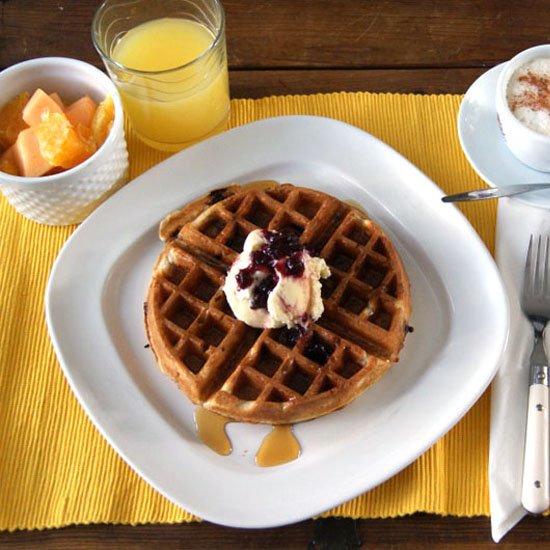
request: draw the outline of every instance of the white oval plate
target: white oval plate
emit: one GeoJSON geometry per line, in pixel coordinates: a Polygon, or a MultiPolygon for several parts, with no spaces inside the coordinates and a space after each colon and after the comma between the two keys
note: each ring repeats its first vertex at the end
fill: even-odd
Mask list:
{"type": "Polygon", "coordinates": [[[206,520],[230,526],[258,528],[285,524],[311,517],[375,487],[407,466],[445,434],[480,397],[495,373],[508,330],[508,305],[496,266],[477,234],[455,206],[441,203],[442,191],[414,166],[388,146],[360,129],[328,118],[290,116],[263,120],[228,131],[169,158],[123,188],[94,212],[67,241],[54,266],[46,293],[47,322],[58,359],[77,398],[100,432],[136,472],[171,501],[206,520]],[[286,465],[264,469],[254,465],[254,455],[269,427],[232,423],[228,430],[235,449],[230,457],[218,456],[198,440],[193,421],[193,406],[158,369],[146,344],[142,306],[152,267],[163,246],[157,237],[158,223],[166,214],[215,187],[258,179],[270,179],[318,188],[340,198],[359,202],[388,233],[403,257],[412,285],[414,332],[408,336],[401,359],[383,379],[342,410],[294,427],[303,450],[300,458],[286,465]]]}
{"type": "MultiPolygon", "coordinates": [[[[535,170],[524,164],[515,157],[508,148],[499,127],[495,105],[495,94],[497,79],[504,66],[500,64],[480,76],[467,91],[461,103],[458,115],[458,131],[460,143],[466,157],[478,175],[492,187],[504,187],[515,184],[524,183],[550,183],[550,173],[535,170]]],[[[550,190],[543,190],[518,196],[513,199],[536,206],[550,207],[550,190]]]]}

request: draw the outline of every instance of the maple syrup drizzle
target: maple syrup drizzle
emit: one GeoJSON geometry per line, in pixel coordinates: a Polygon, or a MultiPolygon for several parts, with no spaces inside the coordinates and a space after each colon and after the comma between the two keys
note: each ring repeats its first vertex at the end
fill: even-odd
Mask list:
{"type": "Polygon", "coordinates": [[[256,191],[261,191],[266,188],[270,187],[274,185],[279,185],[278,181],[272,180],[259,180],[250,182],[241,185],[242,190],[251,191],[251,190],[256,191]]]}
{"type": "Polygon", "coordinates": [[[367,214],[365,208],[358,202],[352,199],[348,199],[343,201],[345,203],[360,213],[360,214],[365,215],[367,214]]]}
{"type": "MultiPolygon", "coordinates": [[[[257,465],[261,467],[270,467],[280,465],[297,459],[301,453],[301,447],[293,432],[292,425],[278,425],[272,427],[271,431],[263,440],[257,452],[255,459],[257,465]]],[[[225,428],[232,420],[198,406],[194,415],[198,436],[209,448],[218,454],[226,456],[232,453],[232,445],[226,433],[225,428]]]]}
{"type": "Polygon", "coordinates": [[[231,420],[201,407],[198,407],[195,411],[195,423],[198,435],[203,442],[211,449],[218,454],[226,456],[232,453],[232,448],[231,442],[226,434],[225,427],[231,420]]]}
{"type": "Polygon", "coordinates": [[[273,427],[271,432],[266,436],[257,452],[255,459],[258,466],[263,467],[272,467],[290,462],[298,458],[301,453],[301,447],[293,432],[292,425],[277,425],[273,427]]]}

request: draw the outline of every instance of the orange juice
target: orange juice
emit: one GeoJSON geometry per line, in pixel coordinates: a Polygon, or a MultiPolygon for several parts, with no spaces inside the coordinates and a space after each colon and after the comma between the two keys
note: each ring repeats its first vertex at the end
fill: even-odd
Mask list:
{"type": "Polygon", "coordinates": [[[207,27],[194,21],[178,18],[167,17],[149,21],[132,28],[118,40],[112,51],[113,60],[126,68],[120,71],[116,80],[127,113],[134,129],[146,143],[164,150],[178,150],[186,145],[215,132],[224,126],[229,110],[229,91],[224,36],[213,46],[215,38],[207,27]]]}

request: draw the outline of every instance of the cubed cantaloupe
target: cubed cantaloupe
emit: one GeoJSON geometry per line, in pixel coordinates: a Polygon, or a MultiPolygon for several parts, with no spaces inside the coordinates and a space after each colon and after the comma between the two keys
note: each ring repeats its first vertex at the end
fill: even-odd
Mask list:
{"type": "Polygon", "coordinates": [[[25,177],[36,177],[41,176],[49,172],[55,165],[44,158],[41,152],[38,140],[34,128],[27,128],[20,132],[13,148],[13,152],[16,162],[19,174],[25,177]]]}
{"type": "Polygon", "coordinates": [[[19,171],[17,167],[17,163],[14,152],[14,147],[13,145],[3,153],[0,157],[0,171],[8,174],[15,175],[19,175],[19,171]]]}
{"type": "Polygon", "coordinates": [[[28,127],[27,123],[23,119],[22,114],[25,106],[29,99],[30,95],[28,92],[23,92],[7,103],[0,111],[0,148],[6,150],[14,144],[20,131],[28,127]]]}
{"type": "Polygon", "coordinates": [[[49,94],[50,98],[54,100],[63,110],[64,108],[64,104],[61,98],[57,92],[52,92],[54,93],[49,94]]]}
{"type": "Polygon", "coordinates": [[[30,98],[24,108],[22,116],[24,121],[30,126],[34,126],[40,123],[44,117],[49,113],[63,113],[63,108],[53,99],[41,89],[39,87],[30,98]]]}
{"type": "Polygon", "coordinates": [[[95,101],[88,96],[83,96],[65,109],[65,113],[70,122],[75,128],[79,125],[90,128],[95,113],[97,108],[95,101]]]}

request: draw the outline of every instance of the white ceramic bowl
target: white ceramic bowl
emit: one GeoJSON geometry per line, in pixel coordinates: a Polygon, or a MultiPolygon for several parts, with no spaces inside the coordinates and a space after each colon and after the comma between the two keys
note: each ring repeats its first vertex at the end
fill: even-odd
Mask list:
{"type": "Polygon", "coordinates": [[[57,92],[66,103],[73,101],[86,94],[97,102],[111,94],[115,108],[115,115],[112,128],[105,142],[90,158],[73,168],[56,174],[40,177],[19,177],[0,172],[0,188],[7,199],[22,215],[37,222],[52,225],[65,225],[79,223],[95,208],[112,193],[128,180],[128,156],[124,132],[124,115],[119,95],[113,83],[102,71],[80,60],[56,57],[45,57],[22,62],[0,72],[0,107],[24,90],[32,94],[39,87],[48,93],[57,92]]]}
{"type": "Polygon", "coordinates": [[[545,57],[550,57],[550,44],[533,47],[521,52],[508,61],[500,74],[497,82],[496,97],[496,110],[500,127],[507,145],[510,150],[521,162],[534,169],[550,173],[550,137],[534,130],[521,122],[513,113],[507,101],[506,92],[509,81],[516,69],[536,58],[545,57]]]}

